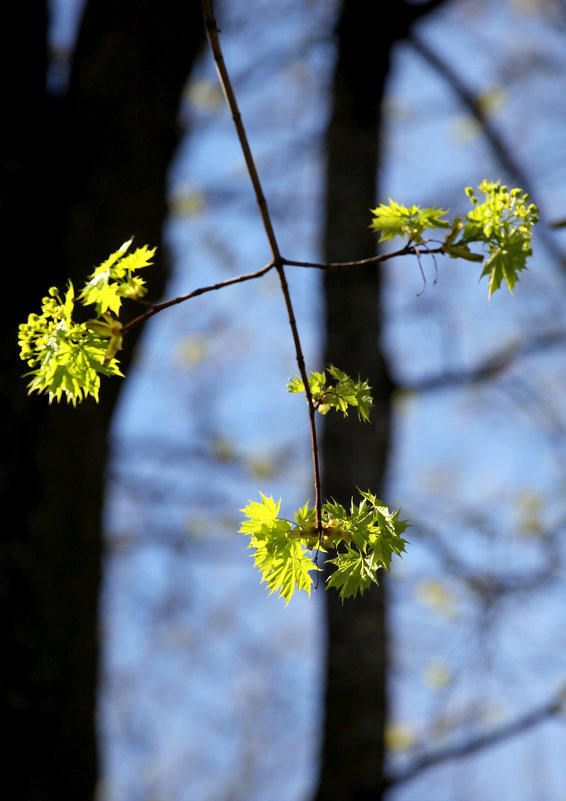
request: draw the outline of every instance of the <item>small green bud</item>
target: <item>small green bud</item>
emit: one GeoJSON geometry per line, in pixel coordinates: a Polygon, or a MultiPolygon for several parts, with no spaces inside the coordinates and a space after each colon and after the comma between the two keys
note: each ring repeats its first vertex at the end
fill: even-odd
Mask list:
{"type": "Polygon", "coordinates": [[[103,360],[103,365],[108,364],[122,346],[123,338],[121,335],[113,335],[110,340],[108,347],[103,360]]]}
{"type": "Polygon", "coordinates": [[[111,338],[113,335],[113,325],[109,323],[105,322],[101,320],[89,320],[85,322],[85,325],[89,331],[98,335],[105,338],[111,338]]]}

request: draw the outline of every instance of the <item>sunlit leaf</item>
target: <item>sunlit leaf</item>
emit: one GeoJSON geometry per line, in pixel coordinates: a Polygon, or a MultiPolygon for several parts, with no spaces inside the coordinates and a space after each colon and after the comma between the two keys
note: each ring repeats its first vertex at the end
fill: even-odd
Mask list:
{"type": "Polygon", "coordinates": [[[380,233],[380,242],[391,240],[398,236],[407,237],[409,242],[418,243],[422,241],[424,232],[429,229],[450,227],[449,222],[445,219],[446,211],[435,207],[423,208],[415,205],[408,207],[401,205],[390,199],[388,205],[380,204],[377,208],[370,210],[374,217],[369,228],[380,233]]]}

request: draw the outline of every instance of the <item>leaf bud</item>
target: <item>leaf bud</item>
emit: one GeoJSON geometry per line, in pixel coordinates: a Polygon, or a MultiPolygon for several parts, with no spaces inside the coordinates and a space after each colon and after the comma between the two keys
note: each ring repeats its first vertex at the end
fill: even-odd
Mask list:
{"type": "Polygon", "coordinates": [[[109,323],[98,320],[88,320],[84,323],[88,330],[102,337],[109,338],[113,336],[113,325],[109,323]]]}

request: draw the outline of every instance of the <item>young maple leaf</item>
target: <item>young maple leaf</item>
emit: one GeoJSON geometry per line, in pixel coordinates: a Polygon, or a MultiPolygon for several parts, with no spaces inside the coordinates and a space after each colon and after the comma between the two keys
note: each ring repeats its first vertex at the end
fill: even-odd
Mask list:
{"type": "Polygon", "coordinates": [[[379,242],[395,239],[396,236],[408,237],[409,242],[422,242],[422,234],[429,228],[450,228],[449,222],[443,218],[447,212],[445,210],[432,207],[422,209],[421,207],[414,205],[409,208],[389,199],[389,205],[381,204],[370,212],[374,215],[370,228],[375,231],[381,231],[379,242]]]}

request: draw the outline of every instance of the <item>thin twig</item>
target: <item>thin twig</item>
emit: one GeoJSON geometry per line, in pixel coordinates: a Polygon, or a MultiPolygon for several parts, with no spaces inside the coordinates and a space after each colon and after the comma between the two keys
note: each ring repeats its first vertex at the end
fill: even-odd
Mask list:
{"type": "Polygon", "coordinates": [[[319,534],[322,530],[322,503],[320,473],[316,426],[316,408],[310,388],[299,334],[284,267],[288,266],[330,270],[344,270],[379,264],[390,259],[406,255],[416,254],[426,288],[426,281],[420,258],[421,254],[443,253],[443,248],[429,249],[426,242],[420,243],[420,248],[410,243],[397,251],[354,261],[318,263],[286,259],[282,257],[259,176],[221,48],[211,0],[201,0],[205,25],[221,88],[232,117],[267,237],[272,256],[271,261],[258,271],[238,276],[209,286],[201,287],[185,294],[158,304],[143,303],[149,310],[130,321],[122,328],[125,332],[167,308],[208,292],[261,277],[275,267],[278,275],[291,329],[299,371],[307,399],[313,463],[315,498],[316,529],[319,534]]]}
{"type": "Polygon", "coordinates": [[[315,411],[299,335],[287,282],[283,267],[284,262],[280,253],[271,218],[235,95],[224,59],[218,35],[218,31],[212,7],[211,0],[201,0],[208,40],[212,51],[220,84],[234,123],[248,172],[251,180],[272,255],[272,264],[277,270],[292,332],[298,366],[305,390],[308,406],[314,476],[316,522],[317,531],[322,531],[322,505],[315,411]]]}
{"type": "MultiPolygon", "coordinates": [[[[136,302],[148,308],[147,312],[134,318],[122,327],[124,333],[139,324],[143,323],[156,314],[166,309],[208,292],[217,290],[233,285],[262,277],[273,268],[282,269],[279,265],[311,269],[330,270],[342,270],[360,268],[377,264],[387,260],[407,255],[433,255],[439,253],[444,254],[442,247],[431,249],[426,246],[419,250],[413,245],[407,245],[397,251],[353,261],[341,262],[312,262],[287,259],[281,256],[277,261],[272,260],[262,268],[252,273],[243,274],[214,284],[198,288],[187,293],[157,304],[153,304],[142,298],[137,298],[136,302]]],[[[290,300],[288,289],[285,281],[284,295],[290,300]]],[[[296,327],[294,315],[292,315],[291,327],[296,327]]],[[[301,371],[301,377],[304,381],[305,377],[301,371]]],[[[318,406],[314,404],[315,411],[318,406]]]]}
{"type": "MultiPolygon", "coordinates": [[[[279,269],[279,262],[284,266],[307,268],[325,270],[342,270],[360,268],[377,264],[387,260],[407,255],[421,254],[432,255],[439,253],[444,254],[442,247],[431,249],[425,247],[419,250],[413,245],[408,245],[396,251],[359,260],[343,262],[312,262],[286,259],[282,257],[276,262],[272,260],[262,268],[252,273],[243,274],[214,284],[198,288],[187,293],[157,304],[152,303],[142,298],[136,298],[136,302],[148,308],[147,312],[134,318],[123,327],[123,333],[144,322],[156,314],[166,309],[203,294],[233,285],[262,277],[273,268],[279,269]]],[[[293,316],[292,326],[297,326],[293,316]]],[[[288,288],[284,291],[288,296],[288,288]]],[[[314,403],[315,411],[318,406],[314,403]]],[[[300,377],[304,379],[302,372],[300,377]]]]}
{"type": "Polygon", "coordinates": [[[218,35],[218,31],[212,7],[212,0],[202,0],[202,5],[208,40],[213,54],[220,85],[233,120],[251,181],[271,250],[274,262],[278,262],[280,258],[279,248],[255,163],[248,140],[242,118],[223,55],[218,35]]]}
{"type": "Polygon", "coordinates": [[[322,530],[322,505],[320,471],[316,427],[316,409],[308,380],[300,339],[292,305],[286,277],[282,266],[278,266],[277,270],[286,306],[295,347],[296,357],[308,404],[309,424],[311,436],[311,446],[313,462],[315,497],[316,531],[320,534],[322,530]]]}
{"type": "Polygon", "coordinates": [[[408,244],[396,251],[380,254],[362,259],[350,261],[332,262],[316,262],[293,260],[285,258],[281,259],[282,263],[287,266],[333,271],[353,269],[376,265],[392,259],[417,253],[423,255],[445,254],[446,251],[440,246],[437,248],[428,248],[426,242],[422,242],[419,249],[413,244],[408,244]]]}
{"type": "Polygon", "coordinates": [[[261,277],[271,270],[275,265],[271,262],[254,273],[244,274],[207,286],[202,287],[185,294],[163,302],[158,304],[149,304],[145,301],[141,301],[144,305],[148,305],[151,307],[149,311],[135,318],[125,325],[122,330],[125,332],[136,325],[144,322],[156,314],[165,309],[183,302],[191,298],[232,285],[255,279],[261,277]]]}

